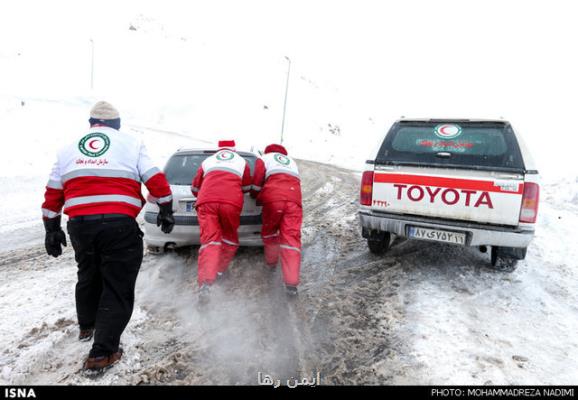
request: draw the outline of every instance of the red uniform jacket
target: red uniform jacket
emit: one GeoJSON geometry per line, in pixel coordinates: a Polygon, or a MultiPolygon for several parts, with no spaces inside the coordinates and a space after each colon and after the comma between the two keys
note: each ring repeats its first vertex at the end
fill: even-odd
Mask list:
{"type": "Polygon", "coordinates": [[[141,140],[133,136],[108,127],[96,126],[60,151],[46,187],[45,200],[42,206],[43,219],[57,218],[62,211],[71,217],[84,215],[117,213],[136,217],[144,204],[144,199],[141,193],[141,182],[145,184],[155,202],[161,204],[172,202],[171,189],[163,173],[154,166],[141,140]]]}
{"type": "Polygon", "coordinates": [[[256,161],[252,188],[251,193],[252,197],[256,197],[259,205],[277,201],[290,201],[302,206],[302,197],[299,172],[295,161],[291,158],[280,153],[272,152],[264,155],[256,161]]]}
{"type": "Polygon", "coordinates": [[[222,149],[218,152],[204,160],[196,175],[193,180],[191,190],[193,194],[197,197],[196,208],[204,203],[215,202],[230,204],[242,209],[244,200],[243,194],[247,192],[251,189],[251,177],[249,165],[242,157],[232,150],[222,149]]]}

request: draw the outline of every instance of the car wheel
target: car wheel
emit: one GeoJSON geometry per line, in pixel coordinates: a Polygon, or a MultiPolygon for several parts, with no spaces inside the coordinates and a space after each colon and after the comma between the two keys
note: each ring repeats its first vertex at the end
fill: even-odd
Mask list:
{"type": "Polygon", "coordinates": [[[521,252],[512,252],[510,248],[505,248],[497,246],[492,246],[491,251],[491,264],[493,268],[498,271],[505,272],[513,272],[517,267],[518,259],[522,259],[525,257],[526,249],[523,249],[523,253],[521,252]]]}
{"type": "Polygon", "coordinates": [[[377,255],[384,254],[389,249],[390,241],[390,232],[382,232],[379,237],[371,237],[367,239],[367,242],[370,252],[377,255]]]}

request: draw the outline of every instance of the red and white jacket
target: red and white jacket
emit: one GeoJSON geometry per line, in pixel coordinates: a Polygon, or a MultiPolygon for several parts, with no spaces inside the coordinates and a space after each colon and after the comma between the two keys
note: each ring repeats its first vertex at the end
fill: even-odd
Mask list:
{"type": "Polygon", "coordinates": [[[252,188],[251,191],[252,197],[256,197],[259,205],[277,201],[290,201],[302,206],[302,197],[299,172],[296,163],[292,158],[281,153],[273,152],[265,154],[256,161],[252,188]]]}
{"type": "Polygon", "coordinates": [[[171,189],[164,175],[153,163],[148,155],[143,142],[138,138],[105,126],[90,127],[89,132],[81,136],[73,143],[60,150],[46,186],[45,200],[42,206],[43,219],[58,217],[62,211],[70,217],[98,214],[123,214],[136,217],[145,203],[141,191],[141,182],[145,184],[154,200],[160,205],[172,201],[171,189]]]}
{"type": "Polygon", "coordinates": [[[232,150],[226,149],[220,149],[218,152],[204,160],[198,170],[196,175],[193,180],[191,190],[194,196],[197,197],[196,206],[211,202],[227,203],[242,209],[244,200],[243,194],[249,192],[252,183],[250,169],[248,164],[242,157],[232,150]]]}

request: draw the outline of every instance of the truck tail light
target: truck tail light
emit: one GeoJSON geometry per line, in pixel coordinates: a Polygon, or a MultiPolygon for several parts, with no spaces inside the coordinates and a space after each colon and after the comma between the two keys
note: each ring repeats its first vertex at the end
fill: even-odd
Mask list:
{"type": "Polygon", "coordinates": [[[360,205],[370,206],[372,203],[373,176],[374,175],[373,171],[365,171],[362,176],[360,194],[360,205]]]}
{"type": "Polygon", "coordinates": [[[537,219],[539,200],[539,184],[529,182],[524,184],[524,191],[522,200],[522,204],[519,221],[526,223],[535,223],[537,219]]]}

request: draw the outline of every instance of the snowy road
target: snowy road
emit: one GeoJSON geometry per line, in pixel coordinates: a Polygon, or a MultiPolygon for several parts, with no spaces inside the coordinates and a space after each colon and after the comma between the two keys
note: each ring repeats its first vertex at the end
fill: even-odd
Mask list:
{"type": "Polygon", "coordinates": [[[281,379],[307,377],[319,371],[323,384],[577,384],[578,376],[578,294],[578,253],[565,242],[578,224],[578,196],[571,192],[567,201],[560,200],[558,184],[544,187],[540,230],[525,259],[513,274],[499,273],[488,268],[489,256],[474,250],[431,243],[397,240],[388,254],[380,258],[369,253],[359,231],[356,215],[359,177],[354,173],[331,166],[302,161],[305,207],[302,283],[299,299],[288,304],[283,293],[279,271],[273,274],[264,270],[260,249],[241,249],[231,269],[230,277],[219,286],[209,308],[201,309],[196,302],[196,251],[160,256],[146,255],[137,283],[136,308],[122,341],[126,353],[121,363],[97,381],[82,377],[78,372],[90,344],[77,342],[74,305],[75,264],[70,247],[59,259],[48,258],[43,252],[41,231],[35,231],[34,245],[24,249],[16,245],[0,253],[0,308],[3,317],[0,329],[0,384],[256,384],[258,371],[281,379]]]}

